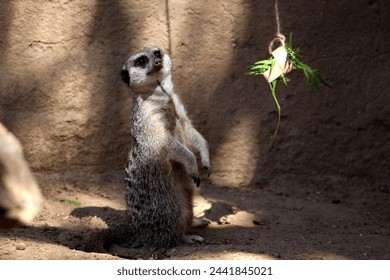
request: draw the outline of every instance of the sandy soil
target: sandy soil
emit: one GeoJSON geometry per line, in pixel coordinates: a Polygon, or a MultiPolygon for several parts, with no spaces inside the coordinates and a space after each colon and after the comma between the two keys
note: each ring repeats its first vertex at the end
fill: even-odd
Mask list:
{"type": "Polygon", "coordinates": [[[362,0],[351,4],[347,1],[279,1],[282,30],[286,36],[293,33],[293,46],[301,48],[304,61],[321,57],[310,65],[320,69],[323,76],[333,87],[322,87],[320,94],[311,89],[300,71],[290,72],[288,86],[278,86],[278,96],[282,109],[282,123],[274,147],[270,150],[268,138],[274,131],[277,118],[275,103],[263,78],[245,75],[251,63],[268,57],[267,47],[275,32],[274,1],[188,1],[184,0],[166,1],[55,1],[0,1],[0,121],[22,142],[26,158],[36,175],[45,198],[41,211],[30,226],[0,232],[0,259],[120,259],[119,255],[131,258],[192,259],[390,259],[390,99],[389,90],[390,62],[390,38],[389,33],[390,1],[362,0]],[[130,252],[114,246],[107,253],[87,252],[90,234],[111,226],[122,217],[125,208],[123,173],[97,175],[108,170],[118,170],[124,165],[131,145],[130,128],[131,95],[118,74],[128,54],[148,46],[158,46],[169,52],[173,58],[175,87],[196,127],[208,141],[213,172],[210,181],[202,183],[194,212],[212,220],[210,227],[194,231],[205,238],[205,243],[194,246],[183,246],[160,252],[130,252]],[[69,200],[80,201],[81,205],[71,204],[69,200]],[[78,172],[85,172],[79,180],[78,172]]]}
{"type": "Polygon", "coordinates": [[[43,176],[38,176],[45,197],[45,201],[41,212],[30,226],[0,232],[0,259],[120,259],[124,255],[128,258],[151,259],[390,259],[390,198],[388,186],[378,186],[368,187],[369,183],[364,183],[357,179],[327,178],[306,179],[283,176],[270,185],[257,185],[244,188],[232,188],[212,185],[206,181],[202,183],[199,194],[195,200],[195,213],[211,220],[209,228],[193,230],[205,238],[204,244],[190,246],[184,245],[172,249],[156,252],[140,251],[124,252],[122,248],[112,246],[108,253],[84,252],[87,240],[86,236],[98,229],[107,228],[120,218],[125,208],[124,197],[124,185],[119,175],[115,174],[98,180],[91,180],[87,183],[60,184],[54,180],[49,180],[43,176]],[[79,201],[82,205],[75,205],[67,200],[79,201]]]}

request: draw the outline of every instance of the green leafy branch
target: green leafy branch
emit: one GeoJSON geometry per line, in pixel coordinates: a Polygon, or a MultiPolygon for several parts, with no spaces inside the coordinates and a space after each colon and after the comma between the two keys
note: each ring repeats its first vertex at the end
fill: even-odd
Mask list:
{"type": "MultiPolygon", "coordinates": [[[[311,85],[315,90],[320,91],[320,83],[329,86],[320,74],[319,69],[313,68],[306,63],[301,61],[301,54],[299,48],[293,49],[292,44],[292,35],[290,35],[289,42],[285,44],[285,49],[287,53],[287,58],[286,63],[291,63],[294,70],[295,69],[302,70],[306,79],[311,85]]],[[[273,56],[269,58],[264,60],[257,61],[253,65],[249,67],[249,72],[246,74],[253,75],[263,75],[267,70],[271,71],[277,62],[273,56]]],[[[271,144],[275,140],[280,126],[281,116],[281,107],[278,101],[276,94],[277,78],[269,83],[271,93],[276,105],[278,114],[277,126],[274,132],[270,137],[271,144]]],[[[287,80],[285,74],[283,74],[279,78],[287,86],[287,80]]]]}
{"type": "MultiPolygon", "coordinates": [[[[322,77],[318,68],[314,68],[310,67],[307,63],[304,63],[300,61],[301,55],[300,50],[299,48],[293,49],[292,44],[292,35],[290,35],[290,37],[289,42],[285,44],[285,48],[288,56],[288,58],[292,63],[294,69],[302,70],[306,79],[311,85],[315,90],[320,91],[320,87],[319,82],[320,82],[326,86],[330,87],[330,86],[322,77]]],[[[312,59],[311,61],[315,60],[316,59],[312,59]]]]}

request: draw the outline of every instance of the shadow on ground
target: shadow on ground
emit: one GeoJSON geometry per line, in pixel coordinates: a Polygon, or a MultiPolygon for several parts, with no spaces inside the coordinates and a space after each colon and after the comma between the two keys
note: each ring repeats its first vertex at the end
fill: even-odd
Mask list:
{"type": "Polygon", "coordinates": [[[90,250],[91,244],[96,247],[107,228],[111,228],[120,222],[124,215],[124,204],[121,200],[122,187],[92,186],[86,187],[68,186],[63,188],[60,193],[47,193],[44,208],[32,226],[0,232],[0,259],[118,259],[122,257],[133,259],[389,259],[390,253],[388,242],[390,231],[388,214],[389,206],[386,202],[390,197],[386,186],[369,189],[360,188],[353,184],[337,185],[324,183],[313,191],[309,185],[319,183],[306,181],[306,185],[292,178],[285,178],[280,184],[273,186],[260,186],[244,189],[231,188],[203,183],[200,196],[196,197],[194,212],[198,215],[203,215],[212,221],[208,228],[194,230],[194,233],[203,236],[206,241],[202,244],[193,246],[185,245],[166,250],[127,249],[112,243],[106,251],[90,250]],[[63,197],[74,198],[83,202],[82,207],[63,202],[63,197]]]}

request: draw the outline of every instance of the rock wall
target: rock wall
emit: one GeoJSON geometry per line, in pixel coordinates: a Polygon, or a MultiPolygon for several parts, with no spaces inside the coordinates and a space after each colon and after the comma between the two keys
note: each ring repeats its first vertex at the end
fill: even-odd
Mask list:
{"type": "Polygon", "coordinates": [[[35,172],[47,174],[59,173],[66,178],[74,178],[79,175],[100,174],[123,169],[130,146],[129,118],[131,107],[131,96],[118,74],[122,64],[129,54],[146,46],[158,46],[170,52],[174,62],[174,82],[196,126],[209,142],[213,168],[212,180],[214,184],[241,186],[268,183],[285,175],[363,178],[380,183],[387,182],[390,177],[390,114],[389,75],[390,34],[388,30],[390,14],[390,2],[377,0],[358,0],[351,4],[338,1],[279,1],[282,30],[287,37],[293,31],[293,44],[300,47],[306,59],[326,56],[311,63],[322,70],[323,75],[333,86],[318,93],[312,90],[299,71],[291,72],[288,86],[278,86],[278,94],[283,112],[280,133],[271,147],[267,140],[276,125],[276,109],[267,84],[261,77],[246,76],[247,66],[255,61],[268,57],[267,47],[275,32],[274,1],[224,0],[210,1],[160,0],[143,1],[123,0],[111,1],[21,0],[0,2],[0,121],[18,137],[24,146],[26,156],[35,172]]]}

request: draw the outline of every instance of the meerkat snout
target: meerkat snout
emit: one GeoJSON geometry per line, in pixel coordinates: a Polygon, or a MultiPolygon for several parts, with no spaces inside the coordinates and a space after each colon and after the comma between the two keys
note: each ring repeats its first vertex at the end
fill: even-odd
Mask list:
{"type": "Polygon", "coordinates": [[[161,70],[163,66],[162,60],[159,58],[157,58],[154,62],[154,67],[153,67],[155,72],[157,72],[161,70]]]}

